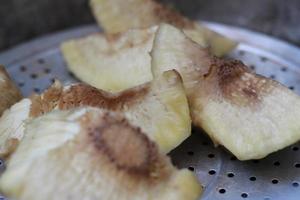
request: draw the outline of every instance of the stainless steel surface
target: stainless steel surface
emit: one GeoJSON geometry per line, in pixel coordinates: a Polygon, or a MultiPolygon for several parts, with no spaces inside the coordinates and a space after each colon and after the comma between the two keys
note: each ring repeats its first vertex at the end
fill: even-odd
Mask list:
{"type": "MultiPolygon", "coordinates": [[[[214,148],[209,139],[199,130],[194,129],[191,137],[170,154],[175,164],[179,167],[186,167],[195,172],[205,187],[203,199],[210,200],[226,199],[235,200],[241,199],[262,200],[300,200],[300,144],[296,144],[273,154],[262,160],[242,162],[235,159],[232,155],[222,148],[214,148]]],[[[9,72],[21,88],[24,95],[30,95],[33,91],[38,92],[47,88],[53,81],[56,78],[66,83],[76,81],[66,68],[66,67],[59,49],[59,43],[65,39],[77,37],[99,31],[96,26],[87,26],[73,30],[42,38],[26,44],[22,45],[0,55],[0,63],[5,64],[8,68],[9,72]]],[[[257,33],[237,28],[208,23],[206,24],[212,28],[242,43],[231,53],[230,57],[239,59],[243,61],[259,73],[277,80],[289,87],[299,94],[300,90],[300,50],[293,46],[288,44],[257,33]]]]}

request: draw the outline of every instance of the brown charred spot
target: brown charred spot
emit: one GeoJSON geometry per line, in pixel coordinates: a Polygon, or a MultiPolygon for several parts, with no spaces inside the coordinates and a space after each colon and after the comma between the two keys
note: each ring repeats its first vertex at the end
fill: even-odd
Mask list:
{"type": "Polygon", "coordinates": [[[223,96],[232,103],[243,106],[248,106],[256,104],[261,101],[261,96],[268,92],[270,88],[267,80],[266,79],[251,72],[252,71],[240,61],[220,61],[217,65],[217,74],[219,87],[221,90],[223,96]]]}
{"type": "Polygon", "coordinates": [[[108,43],[112,43],[120,39],[122,35],[122,33],[113,33],[105,35],[105,37],[108,42],[108,43]]]}
{"type": "Polygon", "coordinates": [[[247,88],[243,88],[242,90],[245,95],[249,98],[257,99],[258,97],[257,92],[256,94],[255,89],[247,88]]]}
{"type": "Polygon", "coordinates": [[[124,107],[128,107],[132,106],[142,100],[148,94],[149,90],[149,86],[148,84],[131,89],[118,93],[114,94],[106,92],[84,84],[78,84],[73,86],[72,86],[63,93],[60,100],[59,107],[61,109],[68,109],[81,106],[88,106],[95,107],[117,111],[121,111],[124,107]]]}
{"type": "Polygon", "coordinates": [[[155,3],[154,12],[159,22],[163,22],[171,24],[179,28],[189,28],[191,29],[195,27],[195,24],[191,21],[185,17],[177,11],[169,6],[163,5],[158,1],[156,0],[151,0],[155,3]]]}
{"type": "Polygon", "coordinates": [[[158,150],[155,144],[148,139],[148,138],[139,128],[131,126],[126,119],[122,118],[118,118],[112,117],[107,113],[104,117],[104,123],[100,124],[96,124],[95,126],[87,128],[91,142],[95,147],[97,151],[101,151],[108,159],[117,169],[125,172],[135,176],[150,177],[155,170],[157,163],[159,163],[159,157],[158,150]]]}
{"type": "Polygon", "coordinates": [[[58,104],[62,93],[62,86],[57,80],[54,84],[41,95],[34,95],[30,97],[30,98],[32,102],[30,110],[30,116],[33,117],[37,117],[44,114],[49,112],[53,110],[58,104]]]}
{"type": "Polygon", "coordinates": [[[239,79],[244,73],[248,71],[246,66],[241,62],[239,61],[234,60],[232,61],[226,61],[222,63],[220,62],[218,69],[217,76],[218,74],[219,83],[220,87],[225,87],[229,84],[239,79]]]}

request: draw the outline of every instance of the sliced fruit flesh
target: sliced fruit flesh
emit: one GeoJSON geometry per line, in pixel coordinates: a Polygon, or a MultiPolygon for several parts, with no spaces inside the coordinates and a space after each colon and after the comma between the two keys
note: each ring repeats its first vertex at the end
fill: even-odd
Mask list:
{"type": "Polygon", "coordinates": [[[236,156],[240,160],[258,159],[294,143],[300,139],[300,124],[296,121],[300,121],[300,98],[287,88],[273,80],[255,74],[242,63],[238,61],[227,61],[212,57],[207,51],[189,39],[179,30],[169,25],[163,25],[159,27],[155,40],[152,54],[152,64],[154,77],[166,70],[175,69],[181,74],[188,97],[190,105],[193,123],[198,126],[202,127],[215,142],[224,146],[236,156]]]}
{"type": "Polygon", "coordinates": [[[166,153],[175,148],[191,134],[191,122],[188,104],[180,76],[174,71],[168,71],[152,81],[143,85],[115,94],[102,91],[87,85],[81,84],[74,85],[64,91],[60,100],[59,107],[61,109],[68,109],[80,106],[90,106],[107,109],[115,111],[123,112],[130,121],[132,123],[140,127],[143,131],[147,133],[150,138],[157,143],[162,151],[166,153]]]}
{"type": "Polygon", "coordinates": [[[9,157],[15,150],[24,136],[24,125],[25,121],[31,118],[34,118],[45,113],[49,112],[55,108],[57,104],[61,94],[62,90],[62,86],[59,82],[55,82],[52,86],[41,95],[34,95],[30,98],[25,98],[19,102],[14,105],[9,109],[4,112],[0,119],[0,158],[4,159],[8,159],[9,157]]]}
{"type": "Polygon", "coordinates": [[[106,36],[102,34],[96,34],[80,39],[67,41],[62,44],[61,48],[69,69],[81,80],[97,88],[112,92],[118,92],[147,82],[152,80],[151,67],[151,63],[149,53],[151,51],[157,26],[146,29],[129,30],[121,34],[112,34],[106,36]]]}
{"type": "Polygon", "coordinates": [[[20,140],[23,138],[24,128],[24,121],[29,118],[30,109],[31,101],[28,99],[24,99],[14,105],[9,109],[5,111],[1,117],[0,122],[0,156],[2,159],[7,157],[15,150],[18,145],[20,140]]]}
{"type": "MultiPolygon", "coordinates": [[[[22,127],[26,119],[38,117],[55,109],[60,109],[64,110],[84,106],[89,106],[116,111],[124,113],[130,122],[140,127],[153,141],[157,142],[162,152],[167,153],[183,142],[191,133],[191,122],[189,109],[187,100],[180,76],[174,71],[168,71],[161,76],[146,84],[118,93],[109,93],[84,84],[76,84],[63,88],[59,82],[55,82],[48,90],[41,95],[33,95],[30,99],[26,100],[26,104],[20,104],[23,106],[24,114],[17,116],[20,112],[16,109],[12,109],[7,113],[8,117],[0,118],[0,138],[6,138],[0,145],[3,155],[0,150],[0,156],[8,156],[13,152],[14,148],[8,148],[12,138],[13,139],[15,148],[24,135],[24,130],[17,127],[22,127]],[[12,121],[15,117],[20,120],[12,121]],[[7,126],[11,126],[11,129],[6,129],[7,126]],[[6,121],[11,120],[9,124],[6,121]]],[[[21,106],[16,105],[17,108],[21,106]]]]}
{"type": "Polygon", "coordinates": [[[21,92],[19,90],[10,78],[4,67],[0,65],[0,117],[4,111],[17,102],[22,98],[21,92]]]}
{"type": "Polygon", "coordinates": [[[25,137],[8,164],[7,169],[1,177],[0,186],[1,191],[10,198],[27,200],[54,199],[84,199],[88,200],[95,199],[154,200],[173,200],[180,199],[195,200],[199,198],[202,188],[192,173],[186,170],[176,170],[166,156],[160,153],[157,147],[140,129],[129,123],[123,115],[96,109],[84,108],[68,111],[55,111],[32,120],[27,124],[25,137]],[[43,179],[43,185],[40,184],[43,179]]]}
{"type": "Polygon", "coordinates": [[[117,33],[125,31],[132,28],[145,28],[162,23],[169,23],[185,31],[187,35],[200,44],[205,47],[211,47],[212,52],[217,56],[221,56],[231,51],[236,45],[236,43],[213,31],[198,23],[188,19],[176,11],[166,6],[165,6],[154,0],[131,0],[130,2],[121,0],[91,0],[91,6],[97,21],[104,29],[108,33],[117,33]]]}

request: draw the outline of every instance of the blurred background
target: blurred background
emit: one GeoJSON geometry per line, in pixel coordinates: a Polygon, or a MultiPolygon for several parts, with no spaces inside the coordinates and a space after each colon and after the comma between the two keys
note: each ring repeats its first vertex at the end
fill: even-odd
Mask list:
{"type": "MultiPolygon", "coordinates": [[[[265,33],[287,41],[296,45],[300,46],[300,27],[299,23],[300,15],[300,0],[207,0],[163,0],[163,2],[169,4],[191,18],[228,24],[242,27],[265,33]]],[[[0,52],[20,43],[43,35],[81,25],[95,23],[90,11],[88,0],[0,0],[0,52]]]]}

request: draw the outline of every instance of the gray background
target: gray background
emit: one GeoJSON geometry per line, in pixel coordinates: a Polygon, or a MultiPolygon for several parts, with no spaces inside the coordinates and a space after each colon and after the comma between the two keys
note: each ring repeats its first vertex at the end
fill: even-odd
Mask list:
{"type": "MultiPolygon", "coordinates": [[[[243,27],[265,33],[285,40],[300,46],[300,0],[162,0],[166,3],[170,4],[178,9],[183,13],[192,18],[218,22],[243,27]]],[[[86,24],[94,23],[94,20],[90,12],[88,4],[88,0],[0,0],[0,50],[4,50],[17,44],[31,39],[35,37],[76,26],[86,24]]]]}

